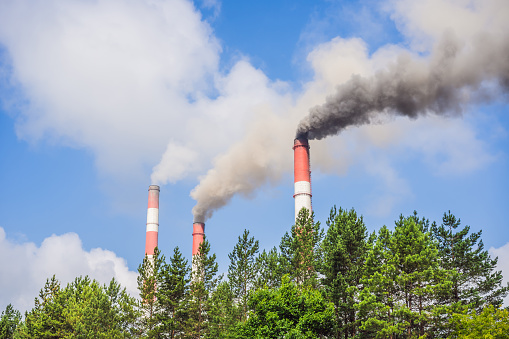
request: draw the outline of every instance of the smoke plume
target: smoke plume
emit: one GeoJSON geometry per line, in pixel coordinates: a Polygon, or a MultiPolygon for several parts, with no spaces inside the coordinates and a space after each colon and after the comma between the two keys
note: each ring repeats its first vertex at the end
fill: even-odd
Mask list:
{"type": "Polygon", "coordinates": [[[286,132],[284,127],[286,120],[273,116],[266,116],[260,118],[245,138],[226,153],[216,159],[214,168],[208,171],[191,193],[191,197],[198,202],[192,210],[195,222],[205,222],[218,209],[226,205],[235,195],[239,194],[245,197],[251,197],[256,189],[266,184],[271,184],[277,182],[282,172],[282,168],[287,168],[291,162],[291,156],[282,151],[278,145],[284,145],[289,151],[291,143],[285,144],[284,140],[291,139],[291,134],[286,132]]]}
{"type": "Polygon", "coordinates": [[[402,54],[391,65],[369,77],[353,76],[349,81],[338,87],[335,95],[328,97],[323,105],[311,108],[308,116],[301,120],[296,131],[297,137],[306,137],[310,139],[320,139],[337,134],[347,127],[368,124],[377,120],[378,115],[382,113],[416,118],[431,112],[440,115],[461,113],[464,105],[470,102],[486,102],[501,94],[507,94],[509,87],[509,34],[479,34],[470,42],[460,40],[449,32],[437,43],[428,59],[413,56],[409,53],[402,54]]]}

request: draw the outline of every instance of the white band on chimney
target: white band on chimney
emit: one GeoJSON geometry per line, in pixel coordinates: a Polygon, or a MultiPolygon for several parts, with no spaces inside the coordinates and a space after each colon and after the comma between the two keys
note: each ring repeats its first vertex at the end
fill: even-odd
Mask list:
{"type": "Polygon", "coordinates": [[[311,213],[311,195],[309,194],[297,194],[299,195],[295,195],[295,219],[297,219],[297,217],[301,209],[304,207],[310,211],[311,213]]]}
{"type": "Polygon", "coordinates": [[[159,209],[157,208],[148,208],[147,211],[147,224],[158,224],[159,209]]]}
{"type": "Polygon", "coordinates": [[[146,227],[146,232],[153,231],[158,232],[159,225],[157,224],[147,224],[146,227]]]}
{"type": "Polygon", "coordinates": [[[300,182],[295,182],[294,187],[294,193],[295,195],[302,194],[311,194],[311,186],[310,182],[306,181],[298,181],[300,182]]]}

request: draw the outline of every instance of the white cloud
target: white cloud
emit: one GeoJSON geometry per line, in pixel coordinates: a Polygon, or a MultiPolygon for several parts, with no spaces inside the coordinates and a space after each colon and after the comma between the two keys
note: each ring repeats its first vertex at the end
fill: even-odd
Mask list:
{"type": "MultiPolygon", "coordinates": [[[[491,257],[498,257],[498,261],[497,270],[502,270],[503,280],[503,284],[506,285],[509,281],[509,242],[504,245],[498,248],[491,247],[489,250],[491,257]]],[[[504,305],[509,307],[509,294],[505,299],[504,305]]]]}
{"type": "Polygon", "coordinates": [[[192,109],[189,99],[210,88],[210,82],[217,70],[220,48],[210,29],[190,2],[181,0],[156,2],[148,1],[133,2],[120,0],[108,1],[101,0],[92,2],[74,1],[29,1],[1,2],[0,7],[0,39],[12,58],[13,76],[21,84],[30,103],[19,121],[18,134],[25,139],[36,140],[45,136],[70,144],[91,149],[96,156],[100,171],[115,174],[137,171],[141,164],[154,164],[163,152],[170,137],[184,139],[189,128],[185,123],[188,117],[199,117],[200,113],[192,109]]]}
{"type": "Polygon", "coordinates": [[[136,278],[138,273],[129,271],[126,261],[110,251],[98,248],[87,251],[83,249],[81,241],[78,235],[74,233],[68,233],[61,235],[53,235],[43,240],[40,246],[30,242],[17,243],[7,238],[4,229],[0,227],[0,257],[4,258],[0,263],[0,304],[5,306],[11,302],[16,309],[23,311],[31,309],[34,305],[34,299],[49,277],[50,278],[54,275],[64,286],[79,276],[87,276],[106,284],[114,277],[133,297],[138,295],[136,278]]]}
{"type": "MultiPolygon", "coordinates": [[[[26,104],[21,111],[17,123],[19,136],[30,141],[49,140],[90,150],[94,154],[99,172],[111,180],[148,180],[147,168],[154,168],[153,180],[163,184],[187,178],[194,179],[207,172],[213,164],[225,164],[226,154],[239,154],[238,145],[259,141],[261,136],[270,149],[262,163],[270,161],[274,166],[260,166],[269,172],[264,183],[291,169],[291,160],[288,153],[297,123],[312,106],[323,103],[326,97],[354,74],[368,75],[387,66],[401,53],[419,58],[413,51],[407,51],[401,46],[387,45],[370,54],[366,43],[360,39],[345,39],[338,37],[315,47],[306,58],[315,74],[313,80],[304,84],[301,92],[293,92],[285,82],[273,81],[243,58],[226,70],[219,69],[221,47],[212,30],[192,2],[184,0],[158,1],[99,0],[95,1],[20,0],[15,2],[0,2],[0,40],[12,60],[11,80],[20,84],[26,104]]],[[[474,127],[456,120],[450,124],[427,118],[420,122],[396,121],[386,125],[361,127],[358,131],[313,144],[313,168],[330,173],[344,173],[351,163],[363,160],[365,150],[406,145],[403,149],[421,153],[434,172],[443,174],[473,171],[493,160],[486,147],[476,136],[474,127]]],[[[508,26],[496,9],[505,0],[473,1],[474,5],[464,1],[433,0],[428,2],[389,1],[387,7],[403,32],[422,50],[425,38],[432,42],[449,26],[467,36],[472,29],[463,23],[473,18],[477,28],[496,29],[508,26]],[[447,16],[434,14],[439,10],[448,13],[462,7],[452,21],[447,16]]],[[[386,164],[385,178],[396,178],[387,154],[379,154],[378,159],[386,164]]],[[[219,11],[220,2],[202,1],[203,6],[219,11]]],[[[247,179],[234,170],[239,181],[247,179]]]]}
{"type": "Polygon", "coordinates": [[[442,35],[445,30],[452,30],[458,35],[465,38],[471,38],[483,31],[500,32],[507,32],[509,25],[507,18],[509,14],[509,7],[506,0],[432,0],[424,1],[388,0],[386,7],[392,17],[399,26],[401,32],[409,38],[413,48],[419,51],[429,50],[434,42],[442,35]]]}

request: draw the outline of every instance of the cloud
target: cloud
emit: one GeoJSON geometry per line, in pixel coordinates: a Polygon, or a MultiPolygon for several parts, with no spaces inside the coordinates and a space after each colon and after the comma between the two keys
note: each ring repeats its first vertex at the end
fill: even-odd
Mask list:
{"type": "Polygon", "coordinates": [[[5,306],[11,302],[16,309],[23,311],[31,309],[35,298],[47,279],[55,275],[64,286],[79,276],[88,276],[102,283],[108,283],[113,277],[133,296],[137,296],[137,273],[128,270],[126,261],[110,251],[99,248],[95,248],[88,251],[84,250],[79,236],[74,233],[68,233],[61,235],[53,235],[44,239],[40,246],[30,242],[17,243],[7,238],[4,229],[0,227],[0,257],[10,259],[0,261],[0,304],[5,306]]]}
{"type": "MultiPolygon", "coordinates": [[[[498,257],[498,261],[497,270],[502,271],[503,279],[503,284],[506,285],[509,281],[509,242],[504,245],[498,248],[491,247],[489,250],[491,257],[498,257]]],[[[504,305],[509,307],[509,294],[505,299],[504,305]]]]}
{"type": "MultiPolygon", "coordinates": [[[[237,180],[225,191],[238,188],[247,196],[252,196],[259,185],[275,183],[282,173],[291,170],[291,144],[296,124],[312,107],[321,103],[354,74],[367,76],[385,67],[401,53],[416,58],[426,58],[419,53],[429,47],[425,41],[434,41],[449,24],[445,17],[432,15],[437,8],[452,11],[462,7],[460,15],[450,25],[460,35],[472,34],[464,22],[475,16],[475,26],[498,31],[508,25],[496,9],[505,6],[499,1],[476,1],[472,7],[463,1],[431,1],[424,4],[408,1],[387,1],[386,9],[410,41],[410,49],[388,44],[371,53],[362,39],[336,37],[313,48],[306,58],[314,77],[296,92],[289,83],[271,80],[260,70],[252,66],[247,56],[242,56],[228,68],[219,68],[222,47],[210,26],[192,2],[184,0],[158,1],[99,0],[95,1],[20,0],[0,3],[0,41],[9,57],[2,59],[2,80],[18,84],[17,98],[17,132],[19,137],[32,142],[48,141],[88,150],[94,155],[98,172],[107,179],[109,188],[116,181],[149,180],[149,170],[153,169],[152,180],[163,185],[185,179],[206,179],[208,173],[224,178],[217,165],[237,180]],[[264,177],[257,176],[246,187],[236,183],[249,181],[252,165],[264,171],[264,177]],[[262,158],[246,159],[240,147],[251,150],[262,158]],[[267,146],[268,152],[258,152],[256,143],[267,146]]],[[[342,175],[352,163],[363,161],[364,153],[350,150],[408,143],[408,148],[425,155],[424,159],[436,173],[472,172],[492,161],[486,146],[476,137],[474,125],[464,125],[449,128],[456,135],[440,135],[439,142],[433,140],[441,123],[396,121],[384,126],[361,128],[359,132],[313,144],[313,169],[342,175]],[[362,143],[359,147],[350,147],[355,142],[362,143]],[[415,132],[418,138],[410,138],[415,132]]],[[[219,13],[220,1],[202,1],[202,5],[219,13]]],[[[3,101],[12,101],[12,91],[0,93],[3,101]]],[[[386,161],[388,174],[392,162],[386,161]]]]}
{"type": "Polygon", "coordinates": [[[18,118],[17,132],[20,137],[32,141],[43,139],[92,150],[96,157],[97,166],[101,172],[127,176],[136,174],[143,164],[154,164],[164,151],[170,138],[183,139],[190,131],[185,118],[199,118],[204,113],[193,110],[191,102],[200,92],[207,92],[217,69],[220,47],[207,23],[203,22],[199,13],[190,2],[181,0],[156,2],[140,1],[41,1],[29,1],[1,2],[0,7],[0,40],[12,59],[12,78],[21,84],[25,97],[17,99],[29,101],[18,118]]]}

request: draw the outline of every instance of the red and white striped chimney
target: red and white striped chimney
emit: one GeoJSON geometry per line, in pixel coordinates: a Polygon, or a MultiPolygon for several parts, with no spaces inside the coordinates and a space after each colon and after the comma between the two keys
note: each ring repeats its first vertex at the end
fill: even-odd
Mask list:
{"type": "MultiPolygon", "coordinates": [[[[201,244],[204,240],[205,233],[205,224],[202,222],[196,222],[196,220],[193,224],[193,230],[192,237],[193,235],[192,256],[192,274],[194,275],[196,271],[196,266],[194,260],[195,256],[199,253],[199,248],[201,244]]],[[[197,277],[193,277],[194,280],[197,277]]]]}
{"type": "Polygon", "coordinates": [[[154,253],[154,249],[158,246],[158,239],[159,217],[159,194],[160,190],[159,186],[155,185],[150,185],[149,188],[147,216],[146,233],[146,240],[145,253],[150,259],[153,258],[154,253]]]}
{"type": "Polygon", "coordinates": [[[298,214],[303,207],[307,208],[311,214],[312,209],[311,198],[312,197],[311,190],[311,173],[310,168],[309,145],[307,138],[295,138],[293,147],[294,153],[294,188],[295,210],[295,219],[297,219],[298,214]]]}

